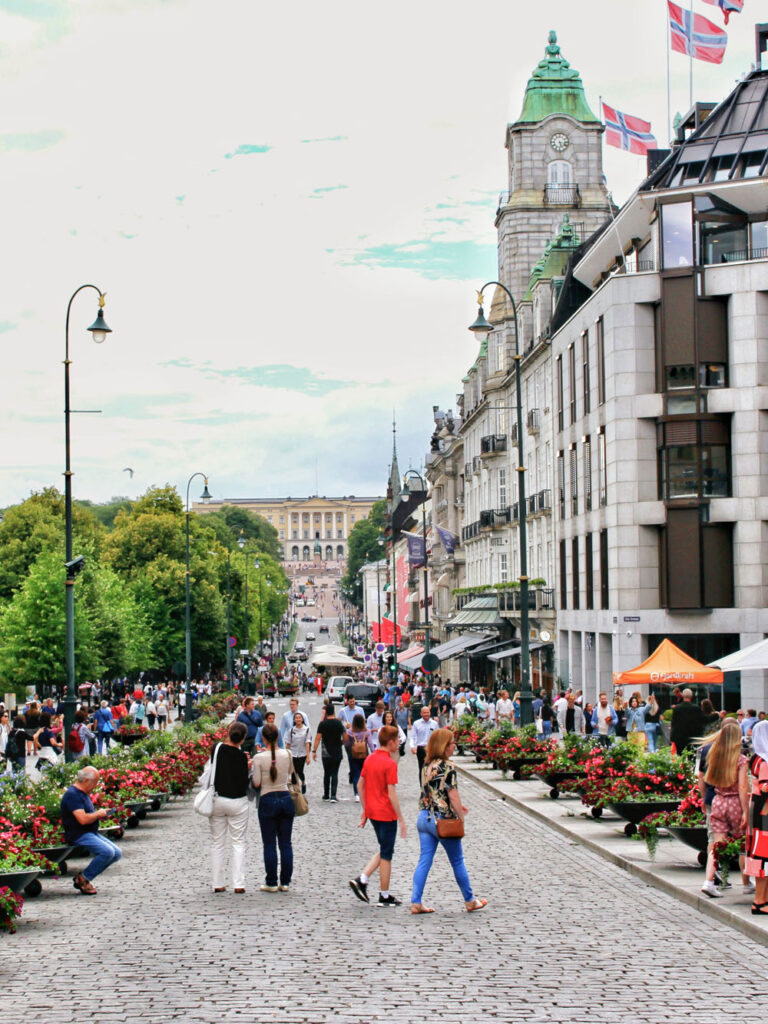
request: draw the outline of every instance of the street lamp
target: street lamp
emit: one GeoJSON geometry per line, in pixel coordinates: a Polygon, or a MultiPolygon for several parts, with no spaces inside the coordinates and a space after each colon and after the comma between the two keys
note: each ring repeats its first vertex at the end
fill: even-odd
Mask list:
{"type": "MultiPolygon", "coordinates": [[[[251,696],[250,681],[250,654],[249,631],[248,592],[248,557],[246,553],[244,562],[245,566],[245,645],[247,652],[243,666],[244,684],[244,689],[246,696],[251,696]]],[[[242,529],[237,541],[239,549],[243,551],[247,543],[242,529]]]]}
{"type": "Polygon", "coordinates": [[[71,435],[70,422],[72,410],[70,404],[70,381],[69,330],[70,312],[74,298],[84,289],[93,289],[99,294],[99,306],[96,320],[87,330],[92,333],[93,341],[98,344],[103,343],[111,330],[104,321],[103,310],[106,294],[92,284],[85,284],[76,289],[68,303],[65,324],[65,532],[65,634],[66,688],[64,704],[64,732],[67,762],[74,760],[69,744],[69,737],[74,721],[76,704],[74,588],[76,576],[84,568],[85,561],[83,557],[73,558],[73,539],[71,447],[71,435]]]}
{"type": "Polygon", "coordinates": [[[425,657],[429,657],[430,651],[429,591],[428,574],[426,507],[427,483],[419,472],[413,469],[409,469],[404,476],[404,493],[408,495],[408,477],[414,477],[419,480],[425,499],[422,503],[422,520],[424,551],[423,573],[424,579],[424,601],[425,615],[424,619],[425,635],[425,657]]]}
{"type": "Polygon", "coordinates": [[[204,488],[199,501],[207,505],[211,500],[211,496],[208,490],[208,476],[201,472],[195,472],[189,479],[186,491],[186,563],[185,586],[185,651],[186,655],[185,678],[185,722],[192,722],[192,709],[190,697],[190,681],[192,670],[191,620],[190,554],[190,487],[193,480],[197,477],[202,477],[204,481],[204,488]]]}
{"type": "Polygon", "coordinates": [[[516,304],[511,292],[499,281],[489,281],[477,292],[478,314],[474,323],[468,328],[483,341],[494,328],[486,319],[483,308],[483,292],[490,286],[500,287],[508,298],[512,306],[515,346],[515,370],[517,426],[518,442],[518,489],[519,511],[518,522],[520,554],[521,654],[520,721],[523,726],[533,723],[533,694],[530,687],[529,609],[528,600],[527,545],[525,469],[523,455],[523,421],[520,365],[521,365],[516,304]]]}

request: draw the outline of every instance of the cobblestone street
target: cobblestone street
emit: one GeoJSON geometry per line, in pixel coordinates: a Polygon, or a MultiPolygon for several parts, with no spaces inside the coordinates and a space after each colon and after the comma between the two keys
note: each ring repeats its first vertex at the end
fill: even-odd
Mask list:
{"type": "Polygon", "coordinates": [[[52,1024],[80,1023],[92,1012],[102,1022],[171,1021],[349,1022],[477,1019],[506,1021],[759,1022],[768,1015],[764,948],[655,891],[496,799],[476,784],[462,782],[464,801],[471,809],[465,855],[475,891],[491,899],[487,911],[467,916],[444,856],[439,852],[424,897],[438,912],[414,918],[408,911],[411,875],[417,858],[415,760],[409,755],[400,773],[409,834],[396,848],[392,890],[405,904],[395,911],[380,911],[357,901],[346,884],[375,849],[373,831],[356,829],[359,811],[344,780],[337,806],[320,801],[320,765],[309,769],[310,814],[294,823],[295,873],[290,894],[258,892],[264,874],[256,816],[250,823],[249,886],[246,896],[210,892],[207,823],[193,812],[190,798],[174,802],[123,838],[124,859],[98,880],[99,896],[89,900],[74,893],[69,878],[45,881],[43,896],[26,902],[18,934],[4,939],[6,1005],[52,1024]]]}

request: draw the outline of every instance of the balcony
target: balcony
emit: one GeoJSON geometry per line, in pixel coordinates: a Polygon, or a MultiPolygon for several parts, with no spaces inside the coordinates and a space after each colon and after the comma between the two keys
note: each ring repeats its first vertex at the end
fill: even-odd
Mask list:
{"type": "Polygon", "coordinates": [[[497,454],[503,453],[507,451],[507,439],[506,435],[495,434],[486,436],[481,438],[481,457],[492,457],[497,454]]]}
{"type": "Polygon", "coordinates": [[[493,510],[481,510],[479,522],[481,529],[493,527],[493,510]]]}
{"type": "Polygon", "coordinates": [[[510,522],[518,522],[519,518],[519,504],[520,503],[516,502],[507,508],[510,515],[510,522]]]}
{"type": "Polygon", "coordinates": [[[529,434],[536,435],[540,432],[541,416],[541,411],[537,408],[529,410],[527,417],[527,429],[529,434]]]}
{"type": "Polygon", "coordinates": [[[512,445],[518,446],[518,428],[517,423],[513,423],[511,429],[510,436],[510,440],[512,445]]]}
{"type": "Polygon", "coordinates": [[[462,528],[462,541],[470,540],[480,535],[480,522],[479,520],[462,528]]]}
{"type": "Polygon", "coordinates": [[[544,191],[544,204],[548,206],[581,206],[581,198],[579,186],[575,184],[546,183],[544,191]]]}
{"type": "Polygon", "coordinates": [[[480,524],[481,528],[497,529],[509,524],[511,521],[511,509],[508,505],[506,508],[485,510],[481,511],[480,516],[480,524]]]}
{"type": "Polygon", "coordinates": [[[538,513],[551,514],[552,504],[551,491],[548,489],[539,492],[537,496],[537,509],[538,513]]]}
{"type": "Polygon", "coordinates": [[[533,494],[527,498],[527,515],[532,516],[536,514],[538,510],[538,494],[533,494]]]}
{"type": "Polygon", "coordinates": [[[472,474],[479,474],[482,469],[482,460],[480,456],[474,456],[472,459],[472,474]]]}
{"type": "Polygon", "coordinates": [[[470,460],[464,464],[464,473],[465,479],[469,478],[472,474],[472,464],[470,460]]]}
{"type": "MultiPolygon", "coordinates": [[[[554,611],[554,589],[537,588],[528,589],[528,611],[537,613],[554,611]]],[[[511,590],[499,592],[499,611],[503,614],[519,614],[522,609],[521,594],[519,590],[511,590]]]]}

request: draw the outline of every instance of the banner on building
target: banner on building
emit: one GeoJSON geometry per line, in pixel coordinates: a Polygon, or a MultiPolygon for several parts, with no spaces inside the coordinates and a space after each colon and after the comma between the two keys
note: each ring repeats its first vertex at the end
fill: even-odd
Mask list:
{"type": "Polygon", "coordinates": [[[406,539],[408,552],[408,561],[410,566],[423,566],[425,561],[425,542],[423,536],[411,533],[407,531],[402,531],[406,539]]]}
{"type": "Polygon", "coordinates": [[[453,555],[455,550],[458,539],[457,535],[455,535],[448,530],[436,525],[436,529],[447,555],[453,555]]]}

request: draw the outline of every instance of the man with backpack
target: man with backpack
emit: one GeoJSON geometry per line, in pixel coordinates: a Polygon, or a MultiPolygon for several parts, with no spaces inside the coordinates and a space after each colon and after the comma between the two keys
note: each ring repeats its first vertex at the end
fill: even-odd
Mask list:
{"type": "Polygon", "coordinates": [[[85,711],[79,709],[75,714],[75,721],[67,737],[66,747],[72,756],[72,760],[77,760],[89,755],[90,751],[90,741],[96,739],[95,735],[87,725],[87,716],[85,711]]]}
{"type": "Polygon", "coordinates": [[[98,754],[102,754],[104,745],[106,745],[106,753],[109,753],[110,745],[114,731],[114,721],[112,713],[106,700],[102,700],[99,708],[94,715],[94,722],[97,732],[97,750],[98,754]]]}

